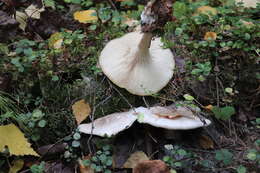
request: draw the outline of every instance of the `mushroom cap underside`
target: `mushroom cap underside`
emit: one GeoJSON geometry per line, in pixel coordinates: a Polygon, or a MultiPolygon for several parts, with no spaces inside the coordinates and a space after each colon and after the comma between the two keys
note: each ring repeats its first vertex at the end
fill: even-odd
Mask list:
{"type": "Polygon", "coordinates": [[[164,49],[161,47],[162,45],[160,38],[156,38],[150,42],[151,44],[147,54],[144,50],[139,50],[139,44],[142,38],[143,34],[138,32],[133,32],[126,35],[120,38],[110,41],[105,47],[101,53],[99,60],[99,63],[102,69],[106,76],[117,85],[122,88],[127,89],[130,93],[138,95],[150,95],[157,92],[163,88],[168,83],[172,76],[175,64],[174,60],[173,55],[170,49],[164,49]]]}

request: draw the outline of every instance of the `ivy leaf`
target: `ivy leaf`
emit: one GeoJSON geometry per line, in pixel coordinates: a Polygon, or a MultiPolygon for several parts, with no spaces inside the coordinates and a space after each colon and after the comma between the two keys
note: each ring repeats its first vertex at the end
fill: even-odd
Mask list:
{"type": "Polygon", "coordinates": [[[215,105],[212,109],[213,114],[214,112],[215,117],[219,119],[226,120],[230,119],[231,116],[235,114],[235,110],[234,107],[230,106],[226,106],[221,108],[216,106],[215,105]]]}
{"type": "Polygon", "coordinates": [[[221,161],[225,164],[223,165],[228,165],[232,162],[233,154],[226,149],[223,149],[216,151],[216,155],[215,156],[216,160],[221,161]]]}
{"type": "Polygon", "coordinates": [[[193,101],[195,98],[192,96],[188,94],[184,94],[183,97],[188,101],[193,101]]]}
{"type": "Polygon", "coordinates": [[[236,169],[237,173],[246,173],[246,168],[243,166],[241,165],[236,169]]]}

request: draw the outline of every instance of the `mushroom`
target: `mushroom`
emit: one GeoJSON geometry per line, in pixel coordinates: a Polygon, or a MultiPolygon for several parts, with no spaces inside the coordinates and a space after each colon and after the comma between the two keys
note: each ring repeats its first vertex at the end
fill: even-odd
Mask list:
{"type": "Polygon", "coordinates": [[[178,106],[178,107],[171,105],[172,106],[163,107],[159,106],[151,107],[148,111],[142,112],[141,117],[139,120],[140,123],[144,123],[152,125],[152,126],[171,130],[184,130],[193,129],[205,126],[207,126],[211,123],[210,120],[203,118],[204,117],[199,118],[199,117],[194,115],[192,111],[185,107],[178,106]]]}
{"type": "Polygon", "coordinates": [[[257,3],[260,3],[259,0],[235,0],[236,4],[237,4],[242,2],[243,4],[241,5],[247,8],[251,8],[249,7],[253,8],[256,8],[257,7],[257,3]]]}
{"type": "Polygon", "coordinates": [[[103,71],[106,76],[114,83],[120,87],[124,88],[133,94],[142,96],[146,95],[150,95],[155,93],[159,91],[169,82],[172,77],[175,64],[173,55],[170,49],[165,49],[161,48],[162,44],[159,37],[152,40],[153,34],[149,33],[132,32],[123,36],[123,37],[112,40],[108,43],[102,51],[99,60],[99,64],[103,71]]]}
{"type": "Polygon", "coordinates": [[[106,137],[104,136],[110,137],[128,128],[138,119],[139,123],[144,123],[152,125],[152,126],[172,130],[182,130],[193,129],[205,126],[207,126],[211,123],[210,120],[203,118],[199,118],[192,113],[189,109],[185,107],[180,107],[170,106],[164,107],[156,106],[149,108],[139,107],[134,109],[127,112],[118,113],[114,113],[101,118],[97,119],[93,123],[79,125],[79,131],[83,133],[90,134],[99,135],[97,136],[106,137]],[[93,125],[93,130],[91,129],[93,125]]]}
{"type": "MultiPolygon", "coordinates": [[[[122,131],[129,128],[135,122],[137,118],[138,117],[134,116],[135,111],[134,110],[130,110],[130,111],[118,113],[114,113],[97,119],[91,123],[86,124],[82,124],[78,126],[79,131],[86,134],[92,134],[103,137],[109,137],[113,136],[122,131]]],[[[142,106],[141,108],[138,109],[142,109],[142,106]]]]}

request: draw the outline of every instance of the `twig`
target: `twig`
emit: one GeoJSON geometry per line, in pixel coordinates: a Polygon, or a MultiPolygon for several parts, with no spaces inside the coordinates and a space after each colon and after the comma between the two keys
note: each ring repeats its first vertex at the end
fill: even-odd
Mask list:
{"type": "Polygon", "coordinates": [[[142,98],[146,106],[146,107],[150,109],[150,107],[144,96],[142,98]]]}
{"type": "Polygon", "coordinates": [[[111,6],[116,10],[117,10],[117,9],[113,1],[112,0],[108,0],[111,6]]]}
{"type": "Polygon", "coordinates": [[[108,81],[109,83],[112,88],[122,97],[125,102],[129,105],[131,109],[134,109],[132,110],[136,113],[135,109],[131,103],[127,100],[125,96],[123,96],[123,94],[115,87],[114,86],[108,79],[108,81]]]}

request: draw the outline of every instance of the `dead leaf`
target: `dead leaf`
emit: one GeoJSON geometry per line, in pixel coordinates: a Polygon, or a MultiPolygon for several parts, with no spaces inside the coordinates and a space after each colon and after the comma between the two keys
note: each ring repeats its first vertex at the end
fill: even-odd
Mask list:
{"type": "Polygon", "coordinates": [[[88,117],[91,111],[91,109],[88,103],[87,104],[83,98],[82,100],[80,100],[74,103],[72,106],[73,113],[76,119],[77,123],[78,124],[79,124],[88,117]]]}
{"type": "Polygon", "coordinates": [[[133,173],[170,173],[170,171],[168,167],[163,161],[159,160],[145,160],[147,161],[143,161],[139,163],[135,168],[134,166],[133,173]]]}
{"type": "Polygon", "coordinates": [[[27,21],[28,17],[25,13],[17,11],[16,10],[16,14],[15,17],[16,15],[16,20],[19,24],[19,28],[23,30],[24,32],[27,25],[27,21]]]}
{"type": "Polygon", "coordinates": [[[214,147],[214,143],[208,136],[202,135],[201,135],[199,139],[199,143],[202,148],[205,149],[213,149],[214,147]]]}
{"type": "Polygon", "coordinates": [[[218,35],[214,32],[206,32],[204,36],[204,40],[216,40],[217,36],[218,35]]]}
{"type": "Polygon", "coordinates": [[[25,9],[25,13],[29,16],[28,17],[36,19],[40,19],[40,13],[44,11],[45,10],[44,7],[40,8],[39,9],[36,5],[32,4],[30,6],[25,9]]]}
{"type": "Polygon", "coordinates": [[[194,15],[197,16],[195,15],[204,14],[209,16],[209,17],[213,15],[213,16],[217,14],[217,10],[215,8],[208,6],[202,6],[198,8],[197,9],[194,15]]]}
{"type": "Polygon", "coordinates": [[[98,19],[96,15],[96,11],[94,10],[85,10],[83,11],[76,11],[73,15],[75,20],[77,20],[81,23],[92,23],[93,21],[97,21],[98,19]]]}
{"type": "Polygon", "coordinates": [[[133,168],[137,166],[140,162],[149,160],[148,156],[142,151],[137,151],[132,154],[130,156],[125,163],[124,162],[123,168],[133,168]]]}
{"type": "Polygon", "coordinates": [[[211,105],[206,105],[208,106],[204,106],[204,108],[211,111],[213,108],[213,106],[211,105]]]}
{"type": "Polygon", "coordinates": [[[88,166],[84,166],[81,159],[78,160],[79,165],[80,173],[94,173],[94,170],[92,169],[88,166]]]}
{"type": "Polygon", "coordinates": [[[15,155],[19,156],[28,155],[39,156],[31,147],[24,135],[20,130],[20,129],[13,124],[9,124],[9,125],[0,126],[0,153],[3,149],[4,151],[5,146],[7,146],[11,155],[15,155]]]}
{"type": "Polygon", "coordinates": [[[24,162],[24,161],[20,159],[18,160],[14,160],[12,163],[12,165],[10,169],[9,168],[9,173],[16,173],[23,168],[24,162]]]}
{"type": "Polygon", "coordinates": [[[130,18],[126,16],[122,23],[123,24],[124,24],[130,27],[137,26],[139,22],[137,20],[130,18]]]}
{"type": "Polygon", "coordinates": [[[55,32],[57,33],[52,34],[48,40],[48,44],[50,48],[59,49],[61,49],[62,48],[63,38],[62,34],[59,32],[55,32]]]}

